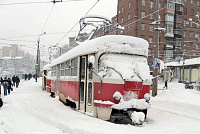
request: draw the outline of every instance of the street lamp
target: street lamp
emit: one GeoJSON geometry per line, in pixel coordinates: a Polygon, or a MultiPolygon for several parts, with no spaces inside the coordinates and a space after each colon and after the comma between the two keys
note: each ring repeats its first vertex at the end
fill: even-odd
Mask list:
{"type": "Polygon", "coordinates": [[[39,77],[40,71],[40,45],[39,47],[40,43],[40,37],[45,34],[47,33],[45,32],[41,34],[40,34],[37,41],[37,52],[36,63],[35,67],[36,71],[35,79],[37,83],[37,77],[39,77]]]}

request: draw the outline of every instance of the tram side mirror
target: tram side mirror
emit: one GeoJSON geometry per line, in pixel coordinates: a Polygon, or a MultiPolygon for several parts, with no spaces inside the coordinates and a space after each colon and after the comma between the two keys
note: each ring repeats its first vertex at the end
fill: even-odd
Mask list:
{"type": "Polygon", "coordinates": [[[91,71],[93,69],[95,61],[95,57],[94,56],[90,56],[88,59],[88,69],[91,71]]]}

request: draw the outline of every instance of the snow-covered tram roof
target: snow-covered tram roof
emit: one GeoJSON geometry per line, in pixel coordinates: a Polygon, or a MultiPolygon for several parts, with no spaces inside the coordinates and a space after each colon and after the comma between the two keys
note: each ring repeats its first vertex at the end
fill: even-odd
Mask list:
{"type": "Polygon", "coordinates": [[[51,66],[62,63],[73,58],[83,55],[100,52],[109,52],[124,53],[136,55],[139,55],[147,57],[148,55],[148,49],[149,45],[147,41],[141,38],[134,37],[130,36],[120,35],[107,35],[101,37],[86,41],[80,44],[76,47],[72,49],[56,59],[52,61],[51,66]]]}
{"type": "Polygon", "coordinates": [[[51,64],[48,64],[44,66],[42,70],[47,70],[51,68],[51,64]]]}

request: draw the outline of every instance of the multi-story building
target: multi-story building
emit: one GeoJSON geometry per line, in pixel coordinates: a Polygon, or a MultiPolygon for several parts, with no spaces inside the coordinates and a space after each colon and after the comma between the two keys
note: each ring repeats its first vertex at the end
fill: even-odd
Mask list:
{"type": "Polygon", "coordinates": [[[24,51],[18,48],[18,45],[10,45],[12,46],[7,47],[9,46],[3,46],[1,50],[0,51],[0,58],[7,57],[12,57],[10,58],[19,57],[23,57],[24,55],[24,51]]]}
{"type": "MultiPolygon", "coordinates": [[[[156,13],[159,11],[159,17],[158,15],[159,25],[160,29],[166,29],[159,32],[159,58],[165,62],[179,60],[183,58],[190,58],[199,57],[200,51],[200,47],[199,38],[200,31],[199,20],[198,16],[200,15],[200,0],[159,0],[159,10],[156,9],[156,0],[118,0],[117,23],[124,27],[124,29],[122,33],[117,30],[117,34],[121,34],[139,37],[146,39],[150,43],[149,52],[149,62],[151,62],[154,56],[155,52],[155,40],[156,42],[155,33],[155,29],[156,13]],[[190,18],[192,18],[195,23],[192,23],[190,18]]],[[[115,34],[115,32],[112,33],[115,34]]]]}

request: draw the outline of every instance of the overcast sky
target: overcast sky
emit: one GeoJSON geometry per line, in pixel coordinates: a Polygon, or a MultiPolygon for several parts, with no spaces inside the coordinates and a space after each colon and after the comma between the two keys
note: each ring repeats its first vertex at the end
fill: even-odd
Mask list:
{"type": "Polygon", "coordinates": [[[36,55],[37,41],[40,34],[44,32],[48,34],[40,36],[41,52],[42,57],[44,60],[48,60],[48,47],[57,44],[59,41],[59,45],[61,46],[68,43],[68,37],[77,35],[79,28],[79,24],[61,41],[60,41],[70,30],[79,20],[80,18],[86,14],[89,10],[91,8],[97,3],[96,5],[88,14],[92,14],[104,16],[110,18],[116,15],[117,11],[117,0],[100,0],[97,2],[99,0],[62,0],[65,2],[54,4],[50,2],[53,0],[0,0],[0,46],[11,44],[15,44],[20,45],[20,47],[28,51],[32,54],[36,55]],[[43,3],[30,3],[32,2],[45,2],[43,3]],[[48,21],[47,19],[49,14],[50,14],[48,21]],[[9,5],[3,5],[7,3],[9,5]],[[22,4],[15,4],[20,3],[22,4]]]}

